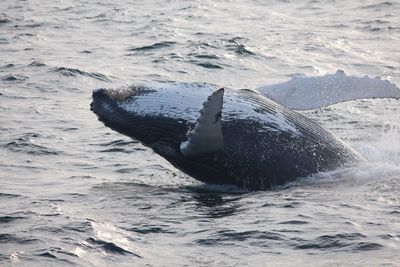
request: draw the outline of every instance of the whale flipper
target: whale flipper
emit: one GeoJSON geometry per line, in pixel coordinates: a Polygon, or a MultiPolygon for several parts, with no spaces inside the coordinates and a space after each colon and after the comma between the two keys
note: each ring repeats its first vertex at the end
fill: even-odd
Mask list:
{"type": "Polygon", "coordinates": [[[210,94],[207,100],[203,103],[203,107],[200,111],[200,115],[194,128],[188,131],[188,140],[181,143],[180,150],[185,156],[193,156],[201,154],[217,152],[223,149],[223,139],[221,125],[221,119],[224,89],[222,88],[210,94]]]}

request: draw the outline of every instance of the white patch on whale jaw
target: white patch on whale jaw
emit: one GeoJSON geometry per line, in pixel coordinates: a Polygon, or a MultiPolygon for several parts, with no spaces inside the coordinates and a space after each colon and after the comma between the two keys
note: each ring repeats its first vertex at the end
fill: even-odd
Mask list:
{"type": "Polygon", "coordinates": [[[221,88],[208,97],[207,101],[203,102],[203,107],[200,111],[200,115],[193,130],[189,130],[188,135],[188,140],[181,143],[180,148],[181,152],[186,156],[192,156],[205,153],[211,153],[223,150],[223,139],[221,123],[222,106],[223,102],[224,89],[221,88]]]}

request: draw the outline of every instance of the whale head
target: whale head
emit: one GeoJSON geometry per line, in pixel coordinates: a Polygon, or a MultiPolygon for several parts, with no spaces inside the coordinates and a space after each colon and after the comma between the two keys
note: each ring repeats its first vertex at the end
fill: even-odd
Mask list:
{"type": "Polygon", "coordinates": [[[139,141],[145,145],[151,147],[155,145],[163,143],[168,144],[173,147],[179,145],[179,140],[184,138],[187,128],[184,121],[177,121],[164,116],[157,116],[157,114],[150,112],[150,106],[152,101],[156,101],[151,96],[153,91],[144,87],[131,87],[120,90],[108,89],[97,89],[93,91],[93,100],[91,104],[91,109],[105,125],[116,131],[128,136],[139,141]],[[145,111],[147,105],[149,109],[145,111]]]}
{"type": "Polygon", "coordinates": [[[93,91],[91,109],[106,126],[138,141],[150,148],[173,164],[174,166],[195,177],[203,177],[199,180],[220,184],[225,182],[226,176],[220,164],[223,157],[223,140],[221,128],[221,120],[223,89],[207,88],[201,93],[203,97],[186,98],[189,94],[185,94],[185,90],[178,92],[162,86],[156,87],[143,86],[139,85],[121,89],[97,89],[93,91]]]}

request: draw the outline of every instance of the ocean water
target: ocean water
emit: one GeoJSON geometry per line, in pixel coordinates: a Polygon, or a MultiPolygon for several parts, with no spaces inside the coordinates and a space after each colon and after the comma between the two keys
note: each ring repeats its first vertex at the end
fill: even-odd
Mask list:
{"type": "Polygon", "coordinates": [[[234,88],[251,88],[285,81],[296,75],[323,75],[341,69],[350,75],[380,76],[400,86],[400,3],[396,1],[249,0],[203,1],[114,1],[64,0],[47,1],[33,0],[1,0],[0,9],[0,266],[205,266],[400,266],[400,99],[373,99],[352,101],[302,113],[314,119],[355,148],[367,161],[359,166],[314,175],[270,191],[249,192],[232,187],[201,184],[177,170],[146,147],[105,127],[89,109],[92,89],[103,87],[111,88],[139,81],[207,82],[234,88]]]}

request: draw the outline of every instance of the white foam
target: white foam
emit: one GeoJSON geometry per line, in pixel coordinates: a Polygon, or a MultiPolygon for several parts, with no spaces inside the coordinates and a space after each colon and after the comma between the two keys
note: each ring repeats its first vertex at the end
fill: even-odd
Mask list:
{"type": "Polygon", "coordinates": [[[115,226],[109,223],[102,222],[98,222],[93,220],[89,220],[94,232],[95,236],[99,239],[103,241],[113,243],[125,250],[129,252],[133,253],[137,255],[143,256],[143,252],[139,248],[132,240],[140,241],[142,239],[138,236],[132,236],[133,234],[115,226]],[[127,238],[129,235],[130,239],[127,238]]]}

